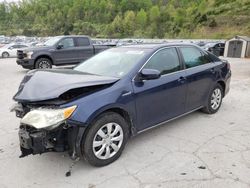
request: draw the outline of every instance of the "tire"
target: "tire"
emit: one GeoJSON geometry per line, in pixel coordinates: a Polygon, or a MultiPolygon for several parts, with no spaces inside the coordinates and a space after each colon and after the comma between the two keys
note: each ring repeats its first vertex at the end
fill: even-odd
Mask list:
{"type": "Polygon", "coordinates": [[[106,112],[98,117],[90,126],[91,126],[81,144],[82,153],[84,157],[91,165],[99,167],[108,165],[113,162],[119,158],[124,148],[129,137],[129,127],[127,123],[124,118],[120,115],[116,113],[112,112],[106,112]],[[108,135],[108,127],[111,129],[108,135]],[[94,142],[96,144],[94,147],[94,142]]]}
{"type": "Polygon", "coordinates": [[[8,52],[3,52],[2,54],[2,58],[8,58],[10,56],[8,52]]]}
{"type": "Polygon", "coordinates": [[[51,69],[52,67],[52,63],[50,59],[46,58],[38,58],[40,59],[36,60],[35,64],[35,68],[38,69],[51,69]]]}
{"type": "Polygon", "coordinates": [[[201,110],[205,113],[209,114],[213,114],[215,113],[220,109],[222,102],[224,94],[222,86],[220,84],[216,84],[216,85],[211,91],[209,95],[208,100],[206,106],[201,110]]]}

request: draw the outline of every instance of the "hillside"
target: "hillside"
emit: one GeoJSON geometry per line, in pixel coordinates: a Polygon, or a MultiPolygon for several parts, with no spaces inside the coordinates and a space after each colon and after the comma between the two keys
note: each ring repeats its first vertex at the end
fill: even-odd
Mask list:
{"type": "Polygon", "coordinates": [[[37,0],[23,0],[20,4],[6,3],[0,3],[0,34],[9,35],[44,36],[49,36],[65,34],[85,34],[94,37],[104,37],[117,38],[124,37],[157,38],[229,38],[235,35],[246,35],[250,36],[250,0],[194,0],[192,1],[186,0],[124,0],[37,0]]]}

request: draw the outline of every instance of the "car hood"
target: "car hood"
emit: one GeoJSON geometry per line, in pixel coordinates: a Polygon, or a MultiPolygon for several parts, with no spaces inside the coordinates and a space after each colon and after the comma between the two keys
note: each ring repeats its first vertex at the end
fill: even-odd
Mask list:
{"type": "Polygon", "coordinates": [[[34,51],[32,52],[40,51],[44,50],[44,51],[52,49],[55,49],[53,47],[49,46],[40,46],[36,47],[30,47],[19,49],[22,50],[25,52],[27,52],[34,51]]]}
{"type": "Polygon", "coordinates": [[[2,47],[1,46],[0,51],[5,51],[10,49],[2,47]]]}
{"type": "Polygon", "coordinates": [[[18,91],[13,98],[15,101],[22,102],[36,102],[54,99],[58,98],[59,96],[68,91],[73,89],[82,88],[93,86],[105,85],[114,83],[119,80],[119,78],[102,76],[85,73],[70,69],[55,69],[51,70],[36,70],[28,72],[22,81],[19,87],[18,91]]]}

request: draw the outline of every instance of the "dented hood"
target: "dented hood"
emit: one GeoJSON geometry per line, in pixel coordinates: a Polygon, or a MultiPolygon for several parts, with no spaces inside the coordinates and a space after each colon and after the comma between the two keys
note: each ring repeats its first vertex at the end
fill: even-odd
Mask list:
{"type": "Polygon", "coordinates": [[[22,81],[18,90],[13,99],[20,102],[34,102],[48,100],[57,98],[62,94],[72,89],[81,88],[91,86],[103,85],[107,84],[111,84],[119,80],[119,78],[102,76],[85,73],[77,71],[70,69],[55,69],[53,70],[36,70],[28,72],[22,81]]]}

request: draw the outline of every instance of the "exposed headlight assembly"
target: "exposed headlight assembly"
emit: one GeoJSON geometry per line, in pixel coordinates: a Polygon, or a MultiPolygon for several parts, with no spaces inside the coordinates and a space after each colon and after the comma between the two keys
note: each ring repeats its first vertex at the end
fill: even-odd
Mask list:
{"type": "Polygon", "coordinates": [[[71,107],[60,109],[48,109],[42,108],[33,110],[29,112],[21,119],[21,123],[29,125],[38,129],[42,129],[42,128],[50,130],[55,128],[59,126],[60,124],[71,116],[75,110],[77,106],[71,106],[71,107]]]}

